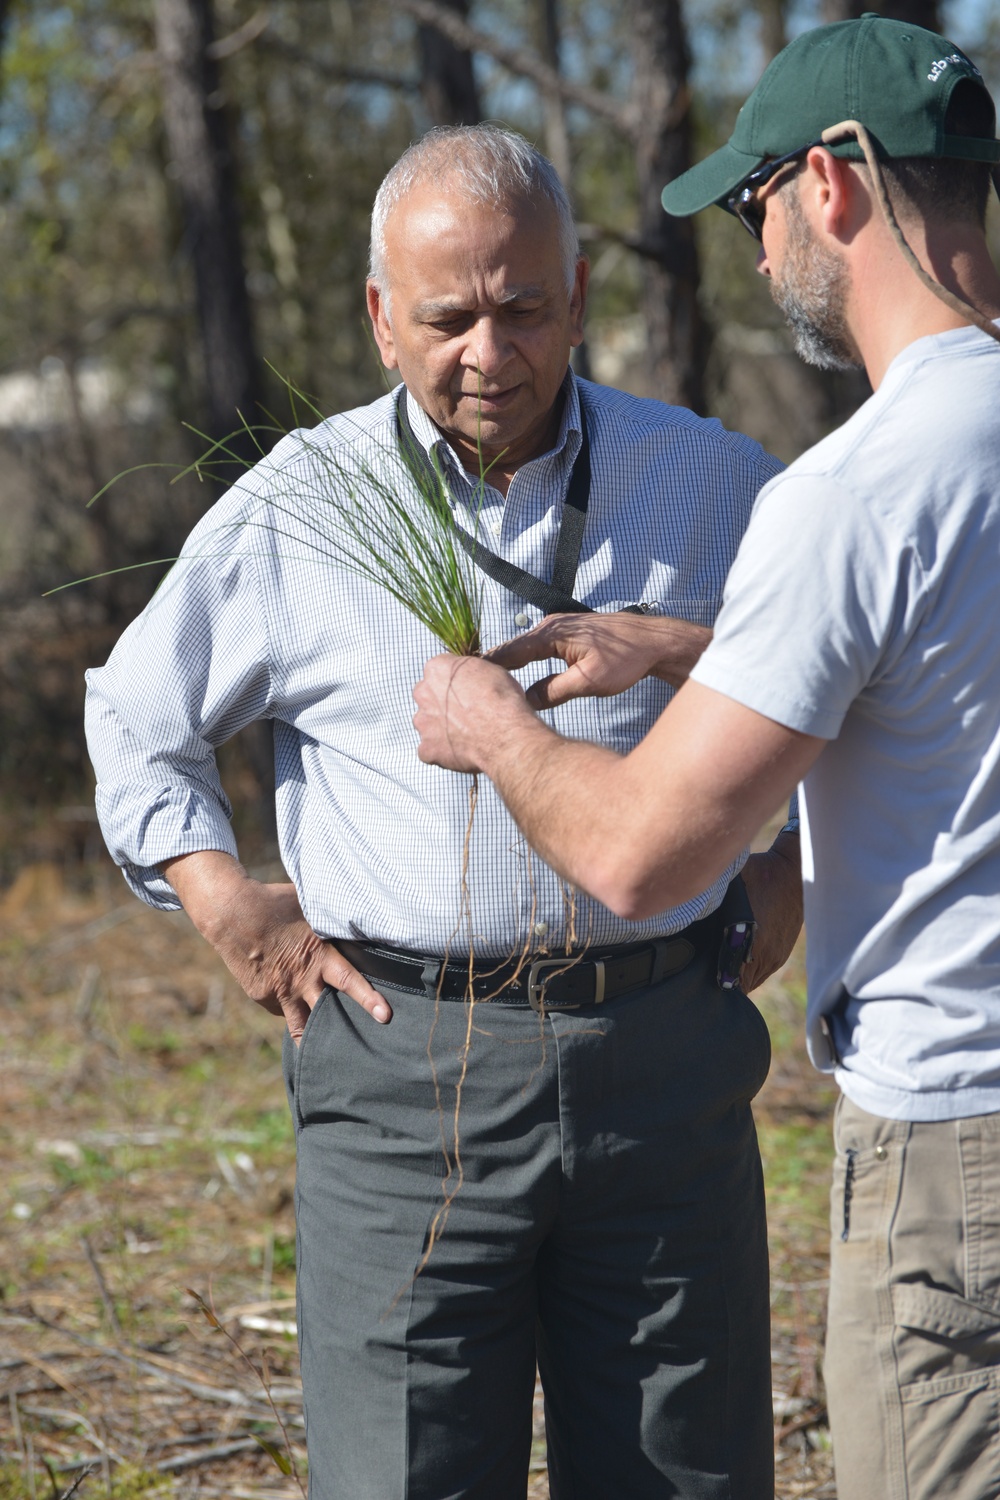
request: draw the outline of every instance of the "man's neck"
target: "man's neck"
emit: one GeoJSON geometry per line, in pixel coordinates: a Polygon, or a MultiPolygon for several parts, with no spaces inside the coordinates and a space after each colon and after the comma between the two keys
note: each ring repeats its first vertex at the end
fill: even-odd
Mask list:
{"type": "Polygon", "coordinates": [[[925,286],[894,244],[882,243],[856,267],[848,317],[873,388],[877,389],[891,363],[904,348],[921,338],[974,325],[974,312],[991,320],[1000,318],[1000,277],[991,261],[983,234],[973,226],[953,228],[927,234],[921,226],[903,225],[904,236],[922,266],[941,285],[970,306],[969,317],[965,317],[925,286]]]}

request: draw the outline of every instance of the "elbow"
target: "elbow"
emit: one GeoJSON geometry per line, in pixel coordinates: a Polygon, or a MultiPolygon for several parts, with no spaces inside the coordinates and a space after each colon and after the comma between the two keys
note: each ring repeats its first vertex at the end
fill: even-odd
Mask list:
{"type": "Polygon", "coordinates": [[[588,877],[581,882],[591,895],[621,920],[632,922],[643,921],[666,909],[680,905],[698,893],[687,880],[679,881],[661,867],[643,868],[633,858],[605,857],[588,871],[588,877]]]}

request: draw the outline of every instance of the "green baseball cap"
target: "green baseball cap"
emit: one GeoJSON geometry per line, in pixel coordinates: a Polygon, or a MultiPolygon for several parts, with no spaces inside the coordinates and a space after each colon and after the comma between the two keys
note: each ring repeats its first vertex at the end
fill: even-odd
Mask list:
{"type": "MultiPolygon", "coordinates": [[[[662,203],[668,214],[683,218],[715,203],[721,206],[759,165],[817,141],[826,129],[850,118],[867,127],[880,159],[949,157],[993,163],[1000,161],[1000,142],[993,139],[945,135],[944,122],[952,94],[958,82],[969,78],[990,98],[978,69],[951,41],[923,28],[868,13],[860,18],[812,29],[795,39],[771,62],[742,107],[728,143],[663,188],[662,203]]],[[[859,146],[852,139],[832,148],[837,156],[863,160],[859,146]]]]}

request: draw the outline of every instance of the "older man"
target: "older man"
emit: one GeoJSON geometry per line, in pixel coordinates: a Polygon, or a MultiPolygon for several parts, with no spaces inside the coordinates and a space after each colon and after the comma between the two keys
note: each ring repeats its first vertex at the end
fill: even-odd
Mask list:
{"type": "MultiPolygon", "coordinates": [[[[529,713],[520,688],[492,664],[434,662],[418,720],[429,736],[422,754],[490,774],[535,846],[568,876],[633,920],[706,884],[799,777],[804,779],[810,1050],[841,1086],[831,1217],[832,1270],[826,1372],[840,1500],[993,1500],[1000,1492],[1000,904],[1000,662],[995,629],[1000,530],[1000,282],[983,233],[991,167],[1000,160],[993,104],[974,65],[945,37],[871,15],[803,34],[773,62],[743,108],[729,144],[664,190],[667,210],[687,214],[715,202],[736,212],[762,246],[758,261],[807,358],[824,365],[864,364],[876,393],[846,425],[797,461],[762,494],[729,581],[714,640],[652,734],[628,757],[558,739],[529,713]]],[[[594,674],[621,682],[622,640],[609,667],[596,628],[552,625],[503,654],[511,665],[562,651],[574,662],[563,696],[594,674]]]]}
{"type": "MultiPolygon", "coordinates": [[[[543,1377],[553,1497],[771,1497],[766,1251],[759,1165],[749,1105],[768,1068],[767,1030],[735,981],[743,946],[739,852],[682,901],[625,921],[570,888],[532,857],[492,788],[483,787],[467,841],[468,786],[417,760],[408,719],[409,688],[435,641],[392,597],[322,555],[315,467],[363,488],[372,472],[400,483],[399,445],[446,475],[458,524],[482,544],[482,638],[487,647],[536,622],[551,605],[622,611],[640,635],[662,613],[680,618],[658,642],[657,677],[607,705],[571,704],[554,714],[560,731],[628,751],[651,726],[703,645],[755,493],[777,468],[754,444],[686,413],[574,380],[568,354],[581,338],[587,277],[564,192],[549,164],[516,136],[488,127],[433,134],[402,157],[380,190],[373,219],[369,308],[383,361],[406,382],[400,392],[288,439],[200,523],[166,585],[90,682],[90,733],[105,835],[133,888],[156,906],[184,906],[253,999],[288,1020],[287,1079],[296,1127],[299,1321],[312,1500],[507,1500],[526,1491],[536,1358],[543,1377]],[[290,885],[259,885],[237,863],[213,746],[259,716],[275,723],[278,823],[290,885]]],[[[746,866],[762,929],[748,984],[785,956],[798,928],[796,835],[746,866]]]]}

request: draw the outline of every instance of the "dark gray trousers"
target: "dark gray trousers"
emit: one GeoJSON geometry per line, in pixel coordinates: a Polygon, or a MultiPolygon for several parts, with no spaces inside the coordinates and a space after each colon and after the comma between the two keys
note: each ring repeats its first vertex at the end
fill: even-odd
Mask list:
{"type": "Polygon", "coordinates": [[[773,1500],[767,1249],[760,1164],[749,1104],[766,1075],[771,1050],[763,1019],[742,993],[718,991],[699,958],[675,979],[592,1008],[540,1017],[526,1007],[479,1003],[470,1018],[466,1005],[387,990],[395,1018],[382,1028],[348,998],[330,990],[314,1008],[298,1051],[286,1042],[286,1071],[297,1136],[298,1315],[312,1500],[522,1500],[526,1493],[536,1357],[544,1388],[552,1500],[773,1500]],[[430,1227],[443,1202],[444,1145],[454,1158],[455,1096],[467,1035],[470,1045],[457,1122],[462,1178],[440,1237],[418,1275],[430,1227]]]}

